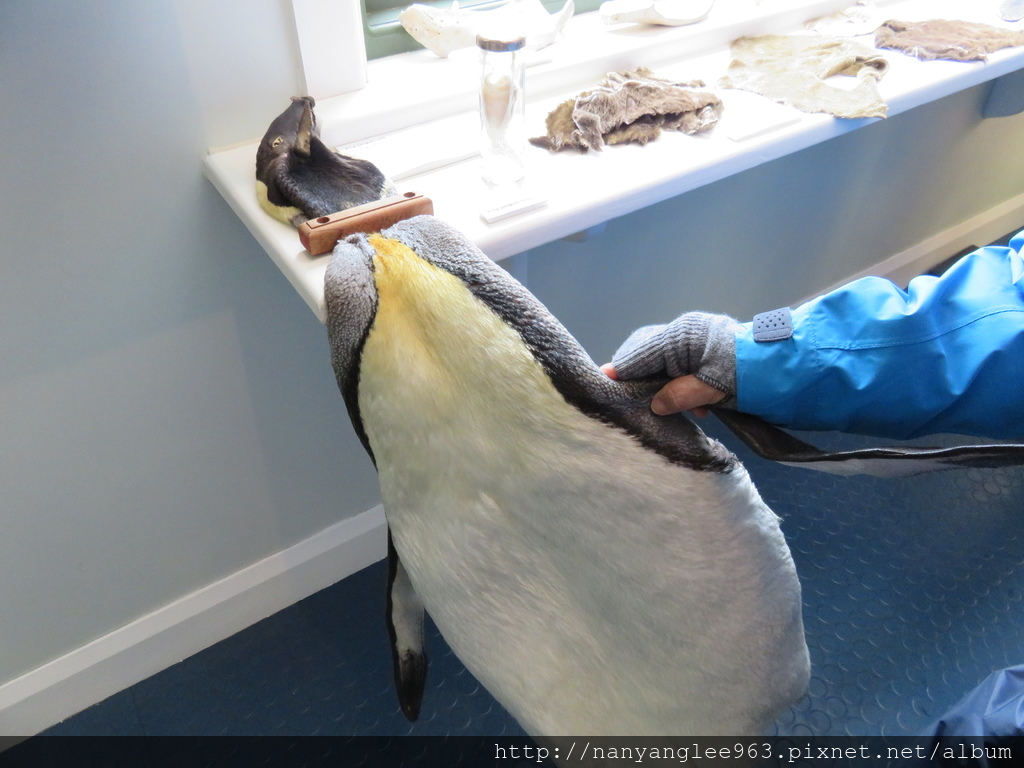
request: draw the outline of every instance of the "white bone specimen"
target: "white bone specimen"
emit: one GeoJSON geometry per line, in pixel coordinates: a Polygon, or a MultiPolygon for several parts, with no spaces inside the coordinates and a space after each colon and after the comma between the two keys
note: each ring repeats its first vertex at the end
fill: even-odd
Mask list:
{"type": "Polygon", "coordinates": [[[1002,18],[1007,21],[1017,21],[1024,18],[1024,0],[1004,0],[1001,4],[999,13],[1002,18]]]}
{"type": "Polygon", "coordinates": [[[450,9],[440,9],[420,4],[412,4],[399,14],[399,21],[412,37],[439,57],[446,58],[452,51],[473,46],[478,34],[494,37],[525,37],[528,48],[541,48],[551,44],[574,11],[573,0],[567,0],[561,10],[550,15],[539,0],[512,0],[504,6],[489,10],[462,10],[456,0],[450,9]]]}
{"type": "Polygon", "coordinates": [[[610,0],[601,5],[600,10],[601,19],[607,24],[634,23],[673,26],[692,24],[705,19],[714,4],[714,0],[610,0]]]}

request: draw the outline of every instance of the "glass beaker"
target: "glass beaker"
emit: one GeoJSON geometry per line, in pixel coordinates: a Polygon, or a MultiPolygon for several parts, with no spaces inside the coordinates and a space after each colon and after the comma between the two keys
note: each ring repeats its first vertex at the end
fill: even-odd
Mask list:
{"type": "Polygon", "coordinates": [[[476,42],[481,52],[481,82],[479,99],[481,127],[481,173],[485,180],[497,185],[506,184],[517,181],[525,176],[525,70],[522,57],[525,40],[522,36],[503,40],[477,35],[476,42]]]}

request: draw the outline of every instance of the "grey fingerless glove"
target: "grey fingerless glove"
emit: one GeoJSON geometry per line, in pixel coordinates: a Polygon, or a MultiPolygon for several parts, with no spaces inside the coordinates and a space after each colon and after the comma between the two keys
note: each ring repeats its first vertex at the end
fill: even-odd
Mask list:
{"type": "Polygon", "coordinates": [[[736,358],[735,333],[743,327],[731,317],[700,312],[691,312],[681,315],[669,324],[647,326],[634,331],[615,353],[612,361],[618,378],[625,380],[664,374],[671,378],[692,374],[705,383],[727,394],[721,405],[733,405],[736,394],[736,358]]]}

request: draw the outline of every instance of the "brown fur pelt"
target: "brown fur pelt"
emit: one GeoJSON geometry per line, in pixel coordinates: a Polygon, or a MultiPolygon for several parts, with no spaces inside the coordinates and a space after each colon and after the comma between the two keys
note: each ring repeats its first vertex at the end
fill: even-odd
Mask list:
{"type": "Polygon", "coordinates": [[[894,20],[886,21],[875,33],[876,47],[897,50],[922,60],[949,59],[960,61],[986,60],[986,54],[1008,47],[1024,45],[1024,31],[1014,31],[979,23],[938,19],[920,22],[910,22],[894,20]]]}
{"type": "Polygon", "coordinates": [[[723,104],[716,95],[697,90],[705,85],[702,81],[676,82],[656,77],[650,70],[640,67],[626,72],[611,73],[594,88],[562,103],[549,114],[546,121],[547,135],[530,139],[531,144],[554,151],[570,148],[585,151],[592,149],[599,151],[606,145],[633,142],[644,144],[658,137],[663,130],[675,130],[690,134],[707,130],[716,124],[723,104]]]}

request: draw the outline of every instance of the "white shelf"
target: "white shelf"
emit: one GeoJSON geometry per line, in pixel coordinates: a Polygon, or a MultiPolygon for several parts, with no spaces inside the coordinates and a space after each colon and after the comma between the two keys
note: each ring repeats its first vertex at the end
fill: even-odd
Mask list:
{"type": "MultiPolygon", "coordinates": [[[[726,107],[720,124],[705,136],[666,133],[647,146],[616,146],[599,153],[553,153],[529,147],[527,187],[547,197],[547,207],[489,225],[478,215],[488,194],[473,158],[409,178],[399,184],[400,191],[415,190],[433,199],[436,215],[462,231],[490,257],[499,260],[561,238],[856,129],[875,120],[847,120],[798,112],[742,91],[709,88],[720,94],[726,107]],[[729,137],[749,133],[750,126],[761,121],[767,130],[739,141],[729,137]]],[[[312,257],[302,248],[294,229],[268,217],[257,205],[254,188],[256,142],[207,156],[204,171],[317,316],[324,320],[323,280],[329,256],[312,257]]],[[[472,100],[464,103],[469,72],[476,73],[468,57],[429,61],[415,54],[371,63],[371,87],[318,105],[318,116],[323,124],[325,142],[344,143],[403,126],[392,106],[377,110],[367,106],[373,98],[382,105],[381,94],[422,93],[414,87],[387,91],[386,84],[395,67],[424,63],[423,69],[454,74],[444,87],[437,85],[431,120],[474,109],[472,100]],[[334,116],[343,105],[363,104],[359,115],[342,122],[334,116]]],[[[992,53],[987,62],[965,63],[946,61],[922,62],[896,52],[883,52],[892,67],[879,84],[891,116],[1024,68],[1024,47],[992,53]]],[[[537,66],[539,87],[533,89],[534,73],[528,75],[530,136],[542,134],[544,117],[558,102],[589,85],[586,81],[552,88],[551,83],[565,74],[564,61],[537,66]],[[544,67],[554,67],[546,79],[544,67]]],[[[909,0],[881,5],[898,18],[933,18],[945,12],[949,17],[997,23],[988,5],[971,0],[909,0]]],[[[687,79],[700,78],[713,87],[730,62],[726,43],[715,50],[655,64],[656,74],[687,79]]],[[[664,40],[679,40],[679,29],[634,32],[637,58],[627,61],[618,46],[609,55],[621,59],[602,71],[647,63],[643,51],[663,49],[664,40]]],[[[586,50],[602,50],[603,38],[592,38],[586,50]]],[[[594,28],[589,34],[612,36],[616,31],[594,28]]],[[[591,67],[612,63],[606,58],[587,64],[591,67]]],[[[720,22],[713,33],[722,39],[724,25],[720,22]]],[[[700,24],[683,30],[692,38],[700,24]]],[[[416,143],[417,130],[403,134],[416,143]]],[[[792,32],[801,22],[789,20],[792,32]]],[[[621,32],[613,41],[621,47],[621,32]]]]}

